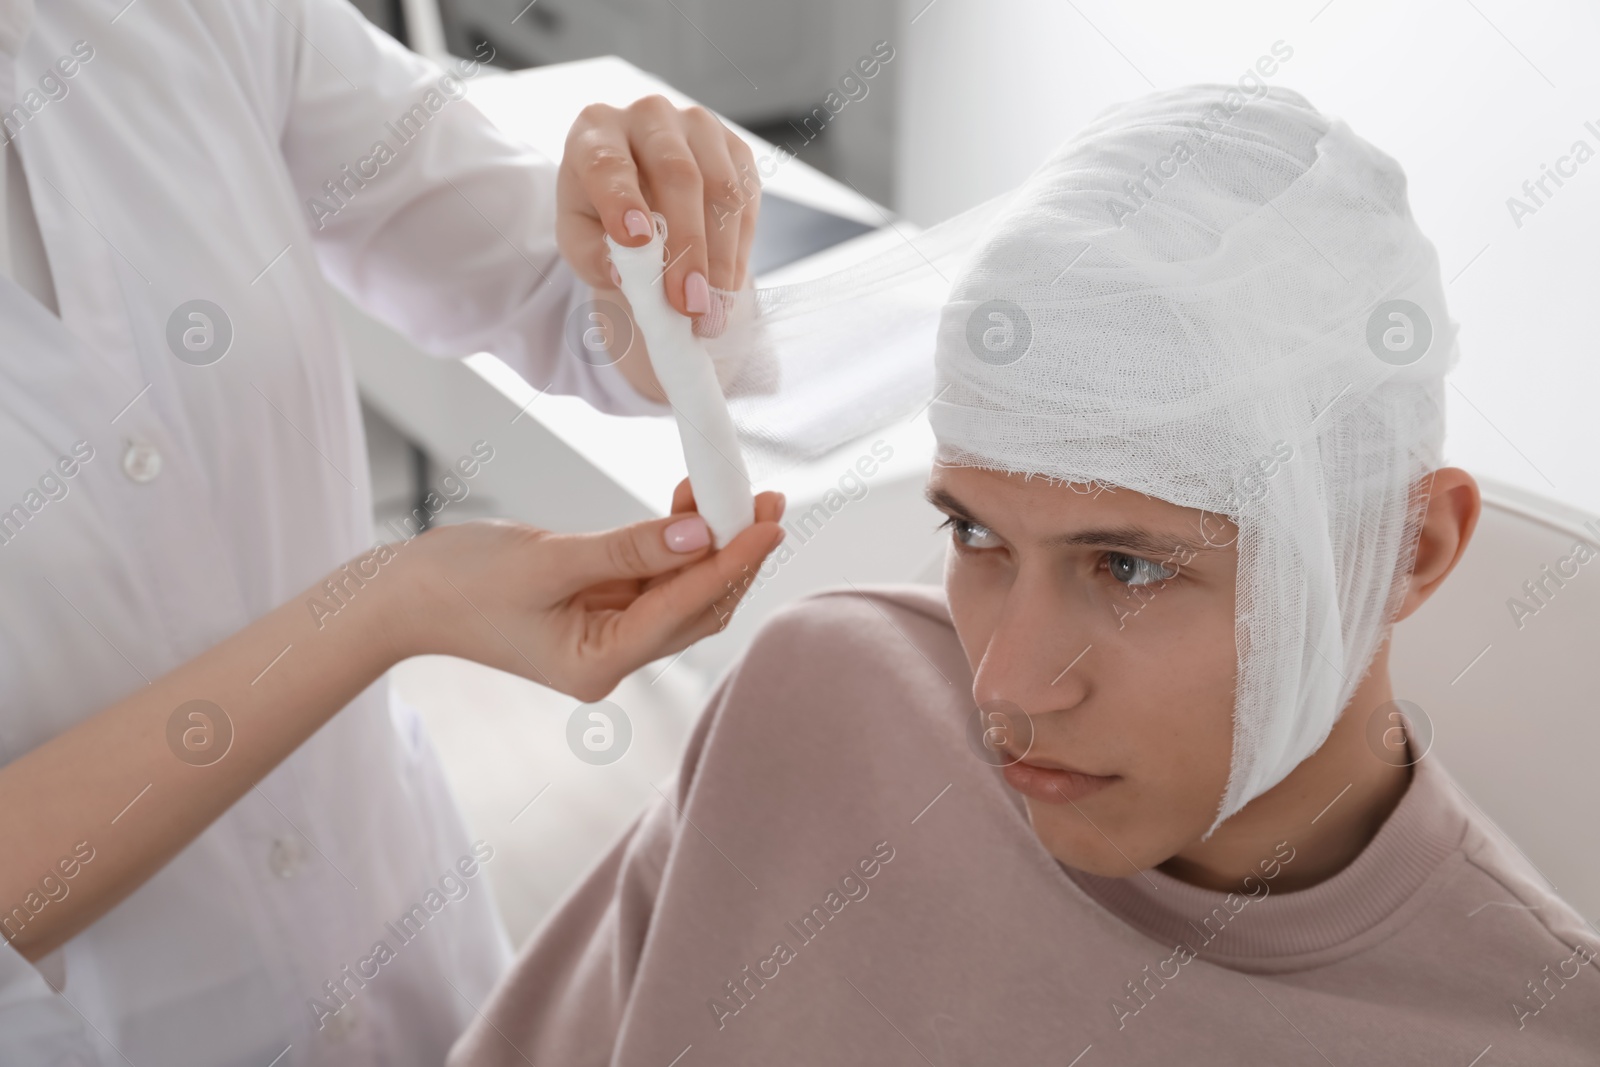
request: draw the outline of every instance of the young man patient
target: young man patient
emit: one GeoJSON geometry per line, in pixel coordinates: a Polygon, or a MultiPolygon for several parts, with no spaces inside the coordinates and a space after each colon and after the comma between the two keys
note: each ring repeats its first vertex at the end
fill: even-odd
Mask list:
{"type": "Polygon", "coordinates": [[[1198,86],[1155,94],[1107,111],[1021,186],[979,236],[941,311],[932,420],[940,450],[926,493],[950,530],[944,588],[848,589],[811,598],[777,614],[719,685],[692,738],[679,778],[547,920],[449,1062],[468,1065],[933,1064],[1592,1064],[1600,1062],[1600,938],[1544,883],[1415,740],[1388,673],[1389,634],[1447,581],[1473,534],[1481,503],[1471,475],[1442,463],[1444,377],[1458,353],[1432,246],[1413,222],[1399,165],[1291,91],[1198,86]]]}

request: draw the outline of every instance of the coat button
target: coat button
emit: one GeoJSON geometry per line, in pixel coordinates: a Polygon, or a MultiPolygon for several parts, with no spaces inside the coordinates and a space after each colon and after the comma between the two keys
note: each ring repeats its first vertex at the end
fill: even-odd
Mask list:
{"type": "Polygon", "coordinates": [[[159,475],[162,464],[161,454],[154,446],[143,442],[131,442],[122,456],[122,465],[125,475],[135,483],[143,484],[151,481],[159,475]]]}
{"type": "Polygon", "coordinates": [[[269,853],[268,862],[269,869],[278,877],[286,879],[293,877],[304,865],[306,854],[304,844],[295,838],[284,837],[274,840],[269,853]]]}

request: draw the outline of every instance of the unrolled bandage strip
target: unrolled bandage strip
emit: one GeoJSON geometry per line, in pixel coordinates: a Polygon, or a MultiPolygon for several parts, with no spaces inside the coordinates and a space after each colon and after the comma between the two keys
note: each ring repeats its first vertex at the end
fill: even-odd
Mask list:
{"type": "Polygon", "coordinates": [[[677,312],[666,300],[664,280],[666,222],[658,212],[652,241],[639,247],[624,247],[607,236],[611,258],[621,280],[621,290],[631,305],[634,319],[648,351],[650,362],[675,415],[696,508],[710,528],[715,546],[721,548],[754,522],[754,502],[749,478],[732,420],[709,353],[694,333],[691,319],[677,312]]]}

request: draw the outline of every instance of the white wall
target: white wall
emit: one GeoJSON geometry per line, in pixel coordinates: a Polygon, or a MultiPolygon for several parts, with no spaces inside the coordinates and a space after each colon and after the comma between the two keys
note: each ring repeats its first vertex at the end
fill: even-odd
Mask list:
{"type": "Polygon", "coordinates": [[[1102,0],[953,0],[902,0],[897,205],[910,218],[927,225],[1010,187],[1104,107],[1153,90],[1198,81],[1233,81],[1281,38],[1294,52],[1270,81],[1296,89],[1400,161],[1409,175],[1412,210],[1439,250],[1453,317],[1461,323],[1462,359],[1451,390],[1449,462],[1600,512],[1600,479],[1592,437],[1600,385],[1594,319],[1600,213],[1600,153],[1518,227],[1505,202],[1581,139],[1600,152],[1600,7],[1578,0],[1529,5],[1502,0],[1416,2],[1194,3],[1154,0],[1134,5],[1102,0]]]}

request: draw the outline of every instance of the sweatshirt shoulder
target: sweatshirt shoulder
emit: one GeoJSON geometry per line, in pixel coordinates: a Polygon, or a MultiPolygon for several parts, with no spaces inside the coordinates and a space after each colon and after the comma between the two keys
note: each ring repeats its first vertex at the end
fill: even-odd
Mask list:
{"type": "Polygon", "coordinates": [[[863,729],[899,730],[962,713],[959,705],[970,693],[970,673],[938,587],[883,585],[824,590],[782,606],[759,626],[745,650],[720,678],[690,737],[680,774],[680,800],[688,795],[693,780],[707,770],[701,764],[727,765],[719,754],[732,752],[734,764],[748,764],[756,754],[781,750],[792,758],[836,759],[835,746],[859,737],[863,729]]]}
{"type": "Polygon", "coordinates": [[[869,658],[880,664],[910,657],[945,672],[947,660],[955,659],[965,666],[943,591],[937,587],[910,584],[884,585],[834,587],[806,596],[776,611],[759,629],[752,642],[750,654],[756,656],[777,653],[797,658],[840,657],[853,661],[869,658]]]}
{"type": "Polygon", "coordinates": [[[1571,951],[1587,945],[1590,956],[1600,955],[1600,937],[1523,853],[1510,844],[1504,833],[1485,817],[1472,812],[1460,847],[1471,882],[1483,900],[1476,906],[1486,912],[1503,911],[1517,915],[1525,937],[1552,950],[1571,951]]]}
{"type": "Polygon", "coordinates": [[[1575,945],[1574,937],[1586,937],[1593,944],[1593,933],[1521,849],[1473,801],[1437,757],[1430,756],[1417,763],[1418,778],[1413,784],[1422,813],[1418,820],[1432,837],[1448,842],[1458,864],[1446,890],[1470,924],[1495,916],[1495,925],[1509,932],[1512,928],[1523,942],[1553,947],[1575,945]]]}
{"type": "Polygon", "coordinates": [[[1437,895],[1425,910],[1425,939],[1439,945],[1460,975],[1478,974],[1499,997],[1494,1009],[1514,1023],[1517,1034],[1533,1029],[1552,1051],[1542,1062],[1567,1062],[1554,1049],[1600,1048],[1600,980],[1580,972],[1600,968],[1600,937],[1507,835],[1460,790],[1442,767],[1435,765],[1428,771],[1444,807],[1456,813],[1462,824],[1452,863],[1437,895]]]}
{"type": "Polygon", "coordinates": [[[894,620],[920,620],[953,633],[953,626],[944,592],[940,587],[908,583],[837,587],[825,589],[800,598],[776,612],[764,625],[762,633],[775,629],[844,624],[876,618],[883,624],[894,620]]]}
{"type": "Polygon", "coordinates": [[[810,705],[850,706],[876,705],[886,714],[890,706],[909,703],[926,707],[930,691],[969,694],[971,674],[940,588],[914,585],[849,586],[815,593],[784,606],[763,622],[729,677],[733,693],[759,691],[762,703],[771,706],[792,701],[810,705]]]}

